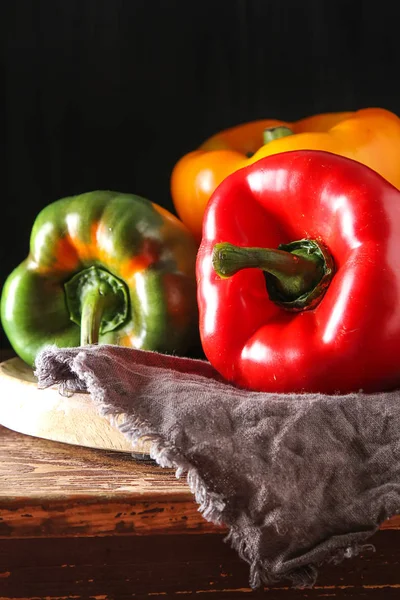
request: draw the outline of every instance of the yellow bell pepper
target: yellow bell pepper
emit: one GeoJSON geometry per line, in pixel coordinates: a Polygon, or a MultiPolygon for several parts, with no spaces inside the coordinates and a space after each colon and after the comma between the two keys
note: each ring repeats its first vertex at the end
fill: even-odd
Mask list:
{"type": "Polygon", "coordinates": [[[351,158],[368,166],[379,173],[400,190],[400,119],[392,112],[379,108],[367,108],[354,112],[330,113],[308,117],[296,122],[287,122],[269,119],[242,124],[216,134],[204,142],[200,148],[185,155],[175,164],[171,178],[171,192],[174,205],[179,217],[192,232],[199,242],[201,238],[203,216],[207,202],[215,189],[229,174],[266,156],[282,152],[301,149],[322,150],[351,158]]]}

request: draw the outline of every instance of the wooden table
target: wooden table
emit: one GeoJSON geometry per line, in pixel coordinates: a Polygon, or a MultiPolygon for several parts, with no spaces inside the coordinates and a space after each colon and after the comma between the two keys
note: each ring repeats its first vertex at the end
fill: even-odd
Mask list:
{"type": "Polygon", "coordinates": [[[295,591],[284,585],[253,593],[248,586],[248,567],[223,540],[225,531],[206,522],[199,513],[184,480],[176,480],[173,472],[156,466],[148,460],[136,461],[128,454],[87,449],[25,436],[0,427],[0,599],[31,598],[50,600],[64,598],[105,600],[110,599],[139,598],[165,599],[191,596],[214,599],[245,598],[263,595],[270,599],[361,598],[392,600],[400,598],[400,517],[390,520],[373,539],[377,551],[335,566],[324,567],[314,590],[295,591]]]}

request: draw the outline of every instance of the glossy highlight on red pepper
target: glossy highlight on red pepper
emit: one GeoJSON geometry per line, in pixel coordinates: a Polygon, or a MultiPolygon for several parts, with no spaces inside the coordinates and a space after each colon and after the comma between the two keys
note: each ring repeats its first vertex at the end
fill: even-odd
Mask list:
{"type": "MultiPolygon", "coordinates": [[[[208,205],[203,226],[203,236],[197,258],[197,275],[201,338],[204,351],[211,364],[227,379],[242,387],[254,390],[284,393],[298,392],[345,393],[362,390],[366,392],[389,390],[400,386],[400,192],[378,174],[360,163],[328,152],[300,150],[269,156],[228,176],[216,189],[208,205]],[[328,284],[310,304],[307,294],[313,295],[324,268],[324,261],[317,263],[307,288],[299,288],[298,294],[306,294],[303,305],[294,310],[277,302],[270,294],[268,282],[275,281],[290,305],[296,295],[289,262],[299,262],[290,244],[304,240],[322,244],[330,254],[334,267],[328,284]],[[284,248],[291,257],[286,266],[276,268],[276,258],[270,258],[265,249],[284,248]]],[[[300,250],[308,261],[307,249],[300,250]]]]}

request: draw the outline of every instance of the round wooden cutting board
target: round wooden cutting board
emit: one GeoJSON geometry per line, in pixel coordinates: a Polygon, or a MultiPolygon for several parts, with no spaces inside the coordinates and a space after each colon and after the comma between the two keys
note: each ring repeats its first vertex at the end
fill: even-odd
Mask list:
{"type": "Polygon", "coordinates": [[[20,358],[13,358],[0,364],[0,424],[12,430],[28,435],[65,443],[99,449],[103,449],[136,454],[149,454],[149,442],[140,442],[134,445],[115,427],[111,425],[107,418],[98,414],[89,394],[85,393],[76,393],[69,397],[62,396],[56,387],[44,389],[39,389],[32,370],[20,358]]]}

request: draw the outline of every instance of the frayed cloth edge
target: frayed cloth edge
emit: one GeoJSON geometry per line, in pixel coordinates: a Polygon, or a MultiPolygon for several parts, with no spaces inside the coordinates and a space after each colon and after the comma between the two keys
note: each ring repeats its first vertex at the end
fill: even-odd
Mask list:
{"type": "MultiPolygon", "coordinates": [[[[178,449],[153,430],[150,424],[136,417],[133,418],[116,410],[114,406],[106,402],[104,389],[97,384],[96,377],[86,370],[81,362],[85,357],[85,352],[80,352],[74,356],[65,357],[58,365],[62,363],[64,378],[58,385],[60,394],[69,395],[75,391],[87,391],[91,396],[100,414],[108,419],[133,445],[140,439],[151,443],[150,457],[162,468],[174,468],[178,479],[186,474],[187,483],[199,506],[198,510],[206,520],[215,524],[228,526],[229,531],[224,539],[250,567],[249,580],[250,587],[255,590],[264,585],[269,586],[288,579],[294,589],[311,589],[315,585],[320,567],[328,563],[338,564],[347,558],[352,558],[367,550],[376,551],[373,545],[350,541],[344,546],[339,546],[330,552],[321,560],[304,565],[293,570],[283,569],[272,574],[265,564],[251,556],[248,541],[224,516],[225,502],[220,495],[208,491],[205,483],[195,467],[180,453],[178,449]],[[67,377],[68,371],[74,373],[75,377],[67,377]],[[123,415],[124,421],[120,420],[123,415]]],[[[42,363],[41,370],[41,387],[48,387],[57,383],[49,370],[46,377],[42,376],[44,367],[42,363]]],[[[361,534],[363,542],[380,528],[361,534]]],[[[48,365],[53,357],[49,349],[50,356],[45,358],[48,365]]],[[[353,535],[359,538],[360,532],[353,535]]],[[[386,518],[394,516],[396,512],[386,518]]]]}

